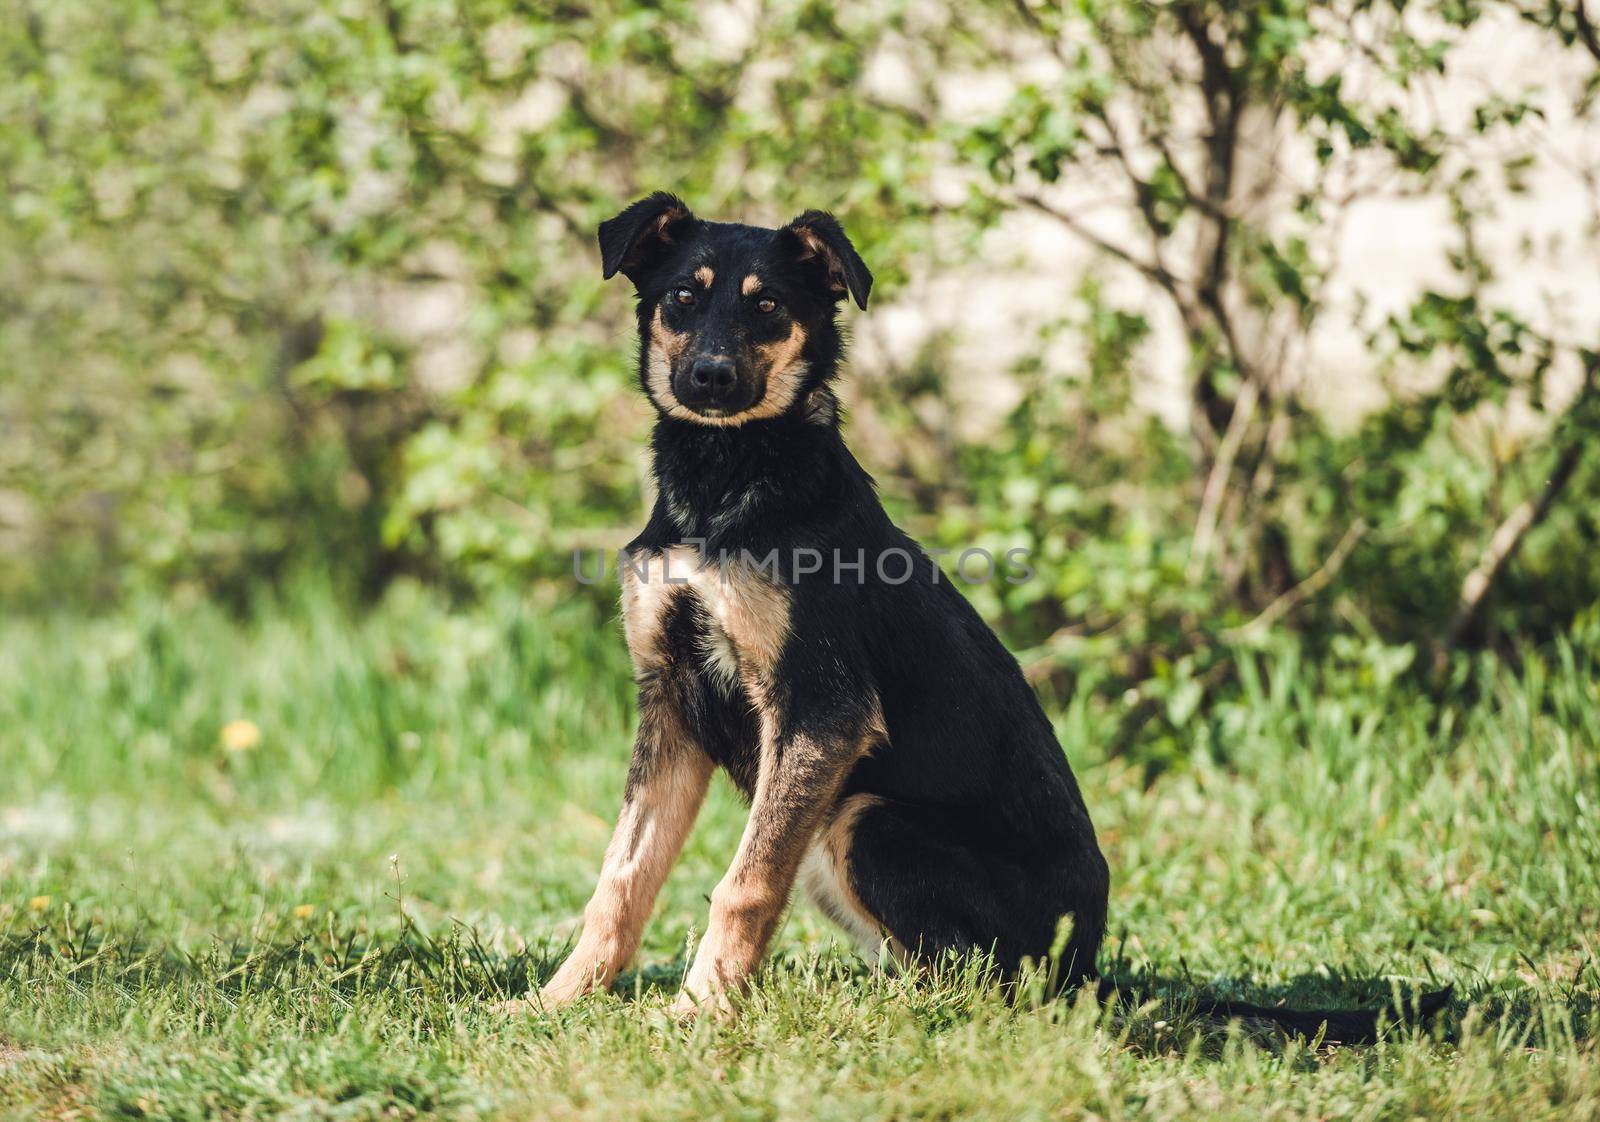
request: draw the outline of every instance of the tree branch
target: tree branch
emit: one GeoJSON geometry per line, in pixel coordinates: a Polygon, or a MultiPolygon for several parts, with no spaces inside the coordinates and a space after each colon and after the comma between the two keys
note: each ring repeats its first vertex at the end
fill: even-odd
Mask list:
{"type": "Polygon", "coordinates": [[[1210,236],[1201,238],[1199,249],[1202,277],[1200,284],[1202,296],[1219,288],[1226,268],[1227,248],[1233,228],[1226,211],[1231,197],[1237,152],[1238,130],[1244,104],[1237,77],[1229,66],[1224,46],[1212,39],[1206,16],[1193,4],[1180,4],[1176,10],[1179,22],[1201,61],[1201,92],[1211,133],[1206,139],[1209,156],[1205,179],[1205,198],[1212,211],[1210,236]]]}
{"type": "Polygon", "coordinates": [[[1493,533],[1478,562],[1462,582],[1457,610],[1446,632],[1440,654],[1447,654],[1456,648],[1478,615],[1484,602],[1500,576],[1521,545],[1527,533],[1543,521],[1575,471],[1584,450],[1584,441],[1575,438],[1561,453],[1540,493],[1519,505],[1500,524],[1493,533]]]}
{"type": "Polygon", "coordinates": [[[1600,37],[1586,10],[1585,0],[1576,0],[1574,7],[1575,28],[1579,39],[1587,50],[1594,56],[1596,60],[1600,60],[1600,37]]]}
{"type": "Polygon", "coordinates": [[[1180,280],[1162,264],[1141,259],[1130,251],[1095,232],[1074,216],[1034,194],[1022,193],[1017,196],[1018,201],[1056,219],[1089,244],[1133,267],[1148,279],[1159,286],[1182,305],[1180,280]]]}
{"type": "Polygon", "coordinates": [[[1341,569],[1356,546],[1365,536],[1369,528],[1365,520],[1358,518],[1346,531],[1322,565],[1308,577],[1277,597],[1256,616],[1244,624],[1223,632],[1224,638],[1232,642],[1264,631],[1301,604],[1319,593],[1341,569]]]}
{"type": "Polygon", "coordinates": [[[1192,584],[1204,574],[1215,539],[1219,510],[1226,491],[1228,478],[1259,398],[1259,388],[1255,380],[1243,380],[1230,418],[1203,492],[1201,508],[1196,524],[1186,576],[1192,584]]]}

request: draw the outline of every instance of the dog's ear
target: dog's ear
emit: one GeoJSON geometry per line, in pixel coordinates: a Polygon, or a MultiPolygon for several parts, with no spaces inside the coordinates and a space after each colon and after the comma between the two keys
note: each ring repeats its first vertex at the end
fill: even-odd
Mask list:
{"type": "Polygon", "coordinates": [[[620,271],[635,281],[638,273],[685,231],[696,219],[687,206],[673,194],[658,191],[630,205],[616,216],[601,223],[598,230],[604,278],[609,279],[620,271]]]}
{"type": "Polygon", "coordinates": [[[847,291],[861,309],[865,309],[872,282],[872,276],[838,221],[829,213],[810,209],[791,221],[782,232],[794,239],[798,260],[817,260],[825,267],[835,299],[840,299],[847,291]]]}

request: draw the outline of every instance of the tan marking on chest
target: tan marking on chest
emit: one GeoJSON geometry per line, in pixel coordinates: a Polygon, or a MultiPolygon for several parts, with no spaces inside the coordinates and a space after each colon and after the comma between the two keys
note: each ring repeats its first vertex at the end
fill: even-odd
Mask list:
{"type": "Polygon", "coordinates": [[[715,623],[729,638],[737,654],[742,670],[747,668],[764,677],[773,672],[789,635],[790,604],[788,592],[774,582],[736,566],[725,569],[712,565],[702,571],[693,582],[696,593],[700,595],[715,623]]]}
{"type": "Polygon", "coordinates": [[[678,595],[692,594],[701,602],[714,627],[726,638],[746,684],[768,677],[775,669],[789,635],[790,604],[787,590],[765,577],[739,565],[701,564],[698,552],[689,546],[676,546],[655,555],[625,561],[622,568],[624,626],[630,651],[637,670],[657,668],[668,658],[662,637],[667,610],[678,595]]]}
{"type": "Polygon", "coordinates": [[[658,669],[666,663],[667,655],[663,640],[666,613],[675,598],[687,589],[686,579],[699,562],[698,553],[687,547],[676,547],[657,554],[623,559],[621,566],[622,612],[626,639],[636,671],[658,669]]]}

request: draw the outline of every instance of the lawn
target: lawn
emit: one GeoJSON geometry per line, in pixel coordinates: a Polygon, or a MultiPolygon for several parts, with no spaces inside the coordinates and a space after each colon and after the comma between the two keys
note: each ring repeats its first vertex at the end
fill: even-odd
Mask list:
{"type": "Polygon", "coordinates": [[[1600,1117],[1596,998],[1600,983],[1600,693],[1592,644],[1561,644],[1510,666],[1480,661],[1447,705],[1428,699],[1386,650],[1353,649],[1313,669],[1282,649],[1249,659],[1239,698],[1193,719],[1194,756],[1158,774],[1101,751],[1117,714],[1081,698],[1053,712],[1061,741],[1081,778],[1114,874],[1108,967],[1156,999],[1106,1013],[1089,1001],[1005,1001],[965,963],[914,979],[872,971],[850,956],[809,904],[794,907],[760,983],[736,1020],[678,1026],[665,1013],[713,885],[737,843],[742,807],[722,780],[660,903],[637,965],[612,992],[553,1014],[504,1018],[492,1006],[550,973],[577,924],[619,800],[633,719],[625,653],[618,626],[584,603],[502,603],[452,615],[405,588],[358,622],[314,601],[260,611],[249,624],[202,606],[135,609],[115,619],[0,622],[0,1118],[370,1118],[423,1116],[527,1118],[1221,1117],[1225,1118],[1600,1117]],[[1456,1001],[1427,1033],[1396,1033],[1375,1047],[1317,1048],[1256,1026],[1209,1025],[1185,1014],[1185,993],[1347,1006],[1387,998],[1393,986],[1454,984],[1456,1001]]]}

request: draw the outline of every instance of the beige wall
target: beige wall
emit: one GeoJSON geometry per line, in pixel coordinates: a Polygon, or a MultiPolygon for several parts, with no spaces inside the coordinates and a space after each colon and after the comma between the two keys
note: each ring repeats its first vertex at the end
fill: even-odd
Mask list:
{"type": "MultiPolygon", "coordinates": [[[[1500,275],[1490,292],[1546,331],[1600,344],[1600,127],[1572,118],[1572,97],[1594,66],[1586,54],[1552,51],[1550,37],[1514,20],[1498,17],[1475,27],[1444,78],[1416,89],[1413,110],[1432,116],[1452,131],[1463,133],[1470,107],[1493,89],[1509,95],[1532,85],[1547,119],[1536,127],[1540,164],[1523,196],[1494,189],[1494,220],[1482,231],[1481,243],[1500,275]]],[[[876,308],[857,325],[856,364],[862,376],[911,359],[939,331],[953,332],[959,379],[956,424],[979,431],[1018,399],[1006,369],[1035,347],[1035,325],[1060,313],[1083,271],[1098,264],[1084,242],[1051,218],[1019,210],[1005,220],[970,261],[915,279],[895,301],[876,308]]],[[[1327,295],[1329,305],[1304,353],[1295,360],[1307,398],[1334,417],[1351,418],[1379,403],[1386,392],[1365,334],[1388,314],[1402,311],[1426,289],[1458,290],[1445,256],[1458,239],[1444,197],[1414,198],[1392,193],[1363,199],[1350,206],[1340,235],[1330,247],[1336,261],[1327,295]]],[[[1141,401],[1177,425],[1185,420],[1181,385],[1186,358],[1175,318],[1164,298],[1127,270],[1101,259],[1117,298],[1146,312],[1157,330],[1143,354],[1141,401]]],[[[1104,234],[1136,245],[1123,206],[1105,205],[1105,186],[1069,179],[1053,189],[1055,199],[1104,234]]],[[[952,76],[952,107],[958,115],[978,115],[1001,102],[1011,85],[1004,75],[988,74],[952,76]]],[[[1280,148],[1261,160],[1260,176],[1281,178],[1279,197],[1300,177],[1315,173],[1306,158],[1280,148]]],[[[1505,149],[1475,142],[1461,155],[1489,172],[1505,149]]],[[[1048,356],[1054,367],[1069,371],[1079,364],[1069,344],[1048,356]]],[[[1555,389],[1572,384],[1573,369],[1554,379],[1555,389]]],[[[1401,378],[1428,377],[1428,371],[1394,371],[1401,378]]],[[[952,190],[960,190],[959,169],[952,169],[952,190]]]]}

